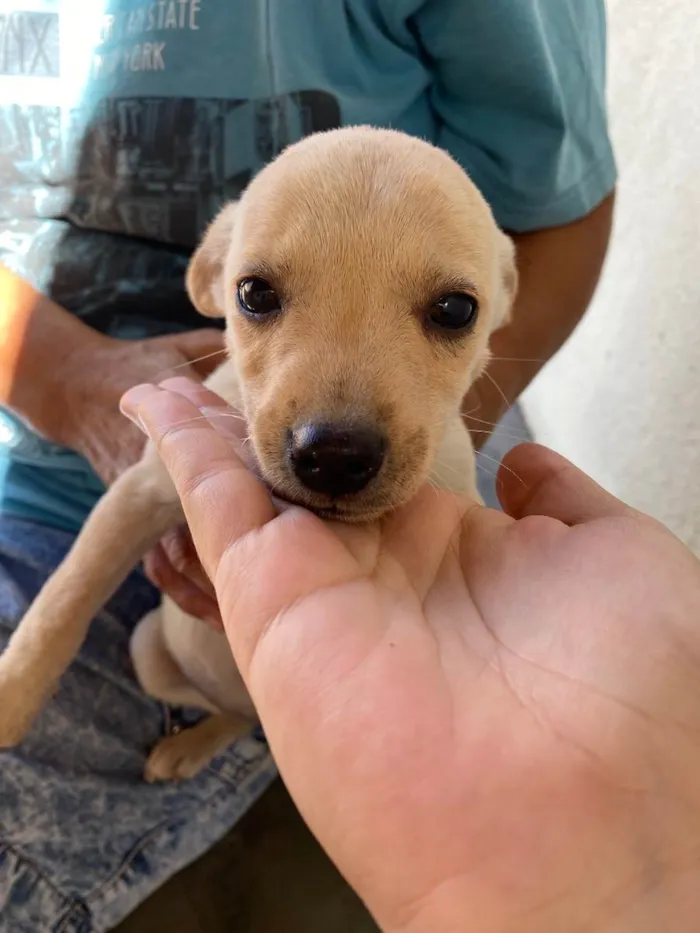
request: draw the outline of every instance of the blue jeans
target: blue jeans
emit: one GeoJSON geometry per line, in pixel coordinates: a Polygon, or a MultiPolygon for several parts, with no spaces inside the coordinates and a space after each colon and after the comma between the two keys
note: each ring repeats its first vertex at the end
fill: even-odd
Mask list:
{"type": "MultiPolygon", "coordinates": [[[[27,740],[16,750],[0,753],[0,933],[93,933],[111,929],[168,878],[203,853],[226,833],[274,779],[276,772],[266,746],[252,736],[238,742],[199,775],[181,784],[148,785],[142,777],[146,756],[160,738],[175,726],[191,724],[199,716],[198,712],[169,708],[145,696],[135,681],[128,653],[129,634],[138,620],[158,603],[158,593],[140,573],[134,573],[92,624],[86,643],[27,740]]],[[[73,540],[67,533],[4,517],[0,519],[0,650],[44,581],[62,559],[73,540]]]]}

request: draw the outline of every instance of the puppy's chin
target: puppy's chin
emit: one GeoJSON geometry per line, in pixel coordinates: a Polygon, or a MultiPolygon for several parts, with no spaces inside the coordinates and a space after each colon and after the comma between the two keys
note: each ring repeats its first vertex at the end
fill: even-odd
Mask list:
{"type": "Polygon", "coordinates": [[[276,505],[280,511],[293,507],[301,507],[323,519],[355,524],[365,524],[377,521],[410,501],[417,489],[394,496],[389,493],[378,491],[376,496],[358,497],[358,501],[350,498],[333,501],[321,501],[312,494],[292,489],[287,490],[283,484],[266,482],[267,486],[276,505]]]}
{"type": "Polygon", "coordinates": [[[353,509],[346,505],[316,506],[292,497],[283,498],[273,493],[272,498],[279,510],[283,511],[288,508],[299,507],[306,509],[322,519],[354,524],[365,524],[373,522],[379,519],[389,512],[390,508],[360,509],[353,509]]]}
{"type": "Polygon", "coordinates": [[[326,507],[313,505],[307,502],[292,498],[283,498],[273,493],[272,498],[279,510],[283,511],[288,508],[301,507],[311,512],[323,520],[336,521],[351,524],[368,524],[376,521],[392,511],[394,507],[368,508],[351,508],[347,504],[343,505],[336,504],[326,507]]]}

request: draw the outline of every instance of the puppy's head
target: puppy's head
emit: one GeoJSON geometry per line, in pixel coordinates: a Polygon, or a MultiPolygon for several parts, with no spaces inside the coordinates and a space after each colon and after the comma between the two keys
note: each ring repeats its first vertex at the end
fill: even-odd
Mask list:
{"type": "Polygon", "coordinates": [[[454,417],[463,396],[487,361],[489,333],[506,322],[517,283],[512,242],[499,230],[485,201],[459,166],[442,150],[398,132],[356,128],[311,136],[288,149],[254,179],[239,202],[225,208],[211,226],[190,264],[187,283],[193,303],[206,315],[226,316],[229,348],[237,370],[253,449],[263,476],[278,496],[352,522],[372,518],[410,498],[427,476],[448,419],[454,417]]]}

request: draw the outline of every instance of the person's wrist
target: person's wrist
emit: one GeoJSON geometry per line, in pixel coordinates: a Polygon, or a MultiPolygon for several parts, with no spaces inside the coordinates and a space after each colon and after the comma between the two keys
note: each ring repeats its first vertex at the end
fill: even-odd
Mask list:
{"type": "Polygon", "coordinates": [[[58,355],[46,380],[34,397],[28,417],[39,432],[55,443],[80,451],[81,447],[80,439],[85,425],[85,405],[101,405],[106,368],[106,357],[114,340],[82,325],[74,334],[70,346],[58,355]]]}
{"type": "Polygon", "coordinates": [[[81,372],[81,366],[72,364],[74,357],[85,349],[86,357],[103,338],[47,296],[40,293],[29,283],[0,264],[0,403],[9,407],[39,433],[50,440],[58,441],[63,431],[62,423],[65,408],[61,400],[74,375],[81,372]]]}

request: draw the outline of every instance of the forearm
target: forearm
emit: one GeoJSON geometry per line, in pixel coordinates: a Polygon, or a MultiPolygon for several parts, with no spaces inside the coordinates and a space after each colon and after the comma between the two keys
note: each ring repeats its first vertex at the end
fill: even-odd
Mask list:
{"type": "Polygon", "coordinates": [[[43,435],[57,442],[63,442],[61,411],[63,407],[57,403],[55,392],[61,390],[70,372],[70,362],[78,347],[85,348],[92,342],[99,343],[103,338],[0,264],[0,404],[11,408],[27,420],[43,435]]]}
{"type": "Polygon", "coordinates": [[[614,194],[608,197],[589,215],[567,226],[515,236],[520,279],[518,295],[513,309],[511,323],[492,337],[491,344],[493,358],[486,373],[467,396],[463,408],[466,423],[477,445],[482,444],[491,428],[571,334],[588,307],[598,282],[608,246],[612,224],[614,194]]]}

